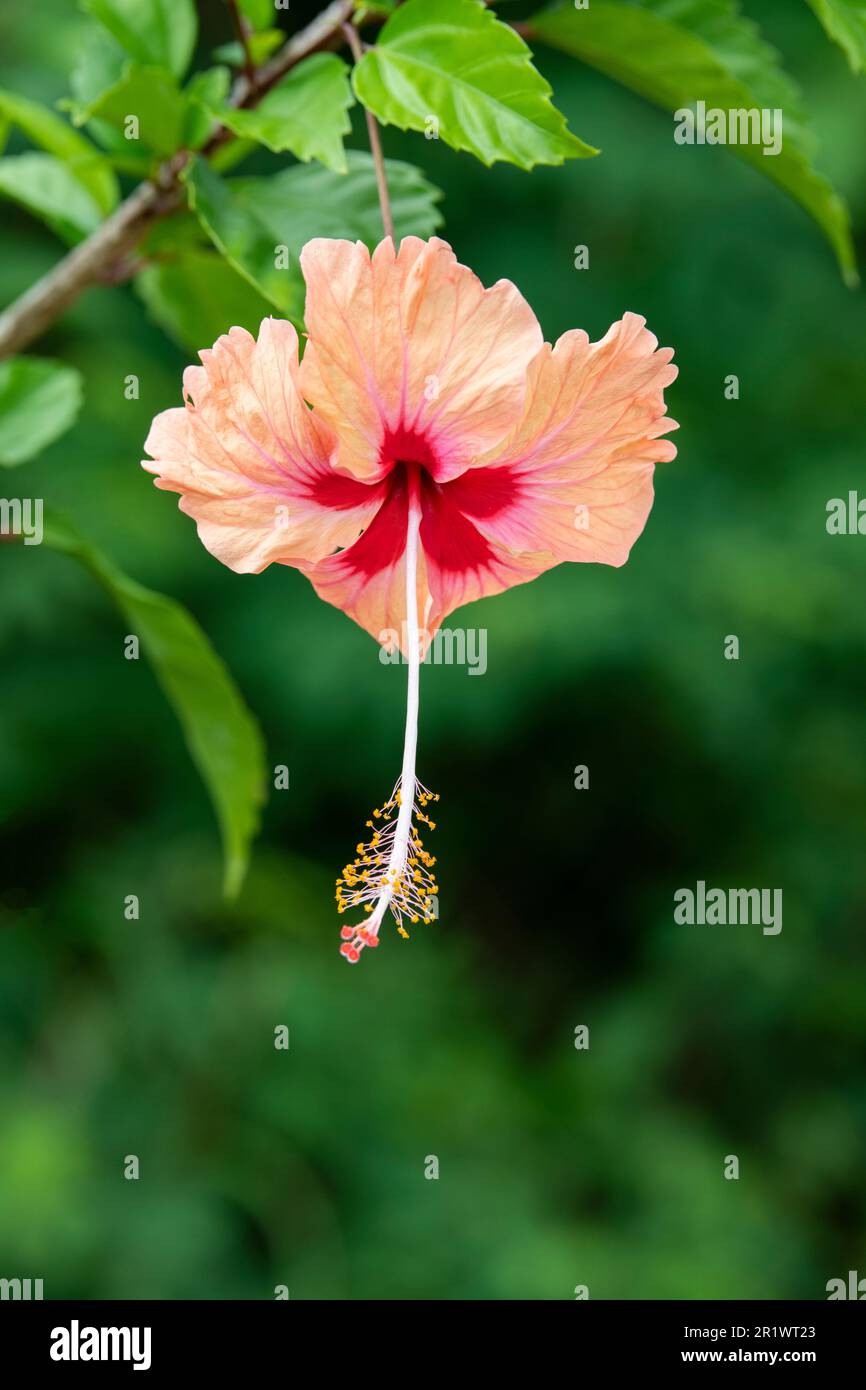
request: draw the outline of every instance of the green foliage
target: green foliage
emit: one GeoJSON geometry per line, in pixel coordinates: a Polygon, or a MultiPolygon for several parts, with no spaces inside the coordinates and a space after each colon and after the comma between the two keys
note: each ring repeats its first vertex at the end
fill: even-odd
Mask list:
{"type": "Polygon", "coordinates": [[[274,313],[274,305],[260,294],[245,277],[239,274],[213,245],[193,213],[185,212],[155,223],[142,243],[140,251],[145,267],[134,278],[134,288],[147,307],[150,317],[181,346],[193,354],[210,345],[230,327],[236,324],[257,334],[262,319],[274,313]]]}
{"type": "Polygon", "coordinates": [[[209,159],[211,166],[219,173],[225,173],[229,172],[252,155],[256,153],[259,148],[255,142],[250,140],[236,138],[220,145],[209,159]]]}
{"type": "Polygon", "coordinates": [[[109,89],[119,82],[128,61],[127,53],[109,34],[100,29],[94,29],[88,33],[86,42],[81,44],[71,68],[69,80],[72,97],[61,104],[68,108],[83,121],[85,112],[109,89]]]}
{"type": "Polygon", "coordinates": [[[194,0],[82,0],[83,8],[93,15],[140,66],[167,67],[177,78],[183,75],[191,59],[197,36],[197,16],[194,0]]]}
{"type": "Polygon", "coordinates": [[[623,4],[594,0],[589,9],[577,11],[568,2],[534,16],[532,31],[541,39],[577,57],[672,112],[703,100],[708,108],[737,109],[783,106],[785,119],[783,149],[775,156],[766,156],[759,145],[743,143],[730,146],[738,156],[786,190],[814,218],[831,243],[846,280],[856,284],[856,267],[847,208],[831,184],[811,166],[811,141],[799,122],[788,120],[793,88],[777,65],[774,52],[761,41],[753,25],[740,19],[735,0],[640,0],[623,4]]]}
{"type": "MultiPolygon", "coordinates": [[[[256,148],[292,154],[302,162],[318,160],[337,173],[345,170],[351,91],[381,122],[436,138],[489,164],[504,160],[525,169],[598,153],[570,133],[522,37],[480,0],[409,0],[401,5],[358,5],[357,22],[377,16],[386,20],[348,79],[344,60],[334,53],[318,53],[296,66],[257,106],[239,109],[228,104],[229,75],[223,66],[196,75],[182,93],[175,80],[187,67],[197,35],[193,0],[173,7],[165,0],[83,0],[84,7],[104,26],[87,42],[73,71],[71,110],[108,151],[116,169],[141,174],[182,147],[201,149],[220,120],[238,138],[218,147],[213,167],[222,174],[256,148]],[[140,120],[140,142],[124,139],[123,123],[130,113],[140,120]]],[[[849,284],[857,280],[848,209],[829,181],[813,167],[814,138],[800,106],[797,90],[752,21],[741,15],[737,0],[598,0],[580,11],[565,0],[530,20],[526,32],[581,59],[669,111],[699,102],[725,110],[779,108],[785,114],[782,152],[769,156],[755,143],[734,143],[733,152],[788,192],[826,233],[849,284]]],[[[271,273],[259,215],[235,188],[226,197],[212,181],[200,208],[203,224],[231,265],[284,313],[298,313],[298,289],[271,273]]],[[[849,0],[809,0],[821,20],[857,67],[866,41],[866,7],[849,0]]],[[[59,121],[42,146],[56,156],[63,138],[66,158],[103,209],[117,196],[111,170],[84,146],[74,151],[59,121]]],[[[283,39],[269,2],[253,0],[245,11],[257,64],[283,39]]],[[[80,238],[93,221],[77,199],[71,215],[51,222],[69,241],[80,238]]],[[[38,211],[41,203],[27,165],[17,180],[21,202],[38,211]]],[[[241,49],[236,42],[217,50],[227,63],[240,64],[241,49]]],[[[46,170],[57,202],[59,176],[46,170]]],[[[279,243],[299,239],[284,228],[279,243]]],[[[0,125],[10,115],[0,102],[0,125]]]]}
{"type": "Polygon", "coordinates": [[[182,137],[184,147],[197,150],[205,143],[214,128],[216,119],[212,109],[221,105],[228,95],[231,79],[227,67],[217,66],[197,74],[188,83],[184,93],[186,104],[182,137]]]}
{"type": "Polygon", "coordinates": [[[166,696],[182,727],[189,752],[210,794],[221,832],[224,856],[224,891],[230,898],[238,893],[248,867],[250,844],[257,831],[265,781],[264,747],[260,732],[227,669],[192,616],[175,600],[143,587],[124,574],[104,554],[84,541],[67,520],[53,516],[45,527],[45,544],[77,560],[91,573],[118,606],[150,662],[166,696]]]}
{"type": "Polygon", "coordinates": [[[28,153],[0,158],[0,195],[14,201],[47,224],[57,235],[70,244],[75,244],[97,228],[102,220],[102,210],[69,167],[51,155],[40,153],[28,153]]]}
{"type": "MultiPolygon", "coordinates": [[[[304,286],[297,261],[301,249],[315,235],[360,240],[373,247],[382,239],[382,225],[372,157],[361,152],[348,152],[348,172],[342,176],[317,166],[297,166],[266,178],[223,180],[201,159],[195,161],[186,174],[191,203],[205,231],[230,264],[275,307],[300,326],[303,314],[304,286]],[[275,263],[281,247],[289,251],[288,265],[278,269],[275,263]]],[[[430,236],[442,221],[437,205],[441,195],[414,167],[397,161],[386,162],[396,234],[430,236]]]]}
{"type": "Polygon", "coordinates": [[[304,162],[316,159],[337,173],[346,173],[347,167],[343,138],[352,128],[347,112],[353,103],[347,65],[335,54],[324,53],[314,55],[291,70],[283,80],[252,111],[223,106],[214,112],[220,121],[239,136],[255,140],[276,153],[288,151],[304,162]]]}
{"type": "Polygon", "coordinates": [[[7,91],[0,91],[0,116],[19,129],[35,145],[65,163],[68,170],[84,187],[103,214],[109,213],[116,206],[119,196],[117,180],[111,166],[87,139],[70,127],[68,123],[40,104],[7,91]]]}
{"type": "Polygon", "coordinates": [[[431,132],[431,117],[438,123],[438,134],[453,148],[470,152],[488,166],[501,159],[528,170],[539,164],[557,165],[568,159],[598,153],[569,132],[564,119],[551,103],[551,87],[532,65],[530,50],[513,29],[499,21],[479,0],[407,0],[386,23],[377,43],[365,53],[352,75],[358,99],[385,123],[407,130],[431,132]]]}
{"type": "Polygon", "coordinates": [[[862,0],[808,0],[827,33],[845,52],[852,71],[856,73],[862,72],[866,63],[866,3],[862,0]]]}
{"type": "Polygon", "coordinates": [[[224,181],[203,159],[197,159],[184,173],[191,206],[208,236],[229,264],[285,316],[298,322],[303,312],[303,297],[298,278],[287,265],[278,263],[280,245],[261,217],[255,199],[236,181],[224,181]]]}
{"type": "Polygon", "coordinates": [[[187,101],[170,72],[162,67],[144,67],[130,62],[119,81],[100,95],[88,106],[76,112],[75,119],[78,124],[95,119],[123,133],[131,116],[138,120],[138,136],[125,142],[135,150],[138,143],[156,155],[169,156],[179,148],[183,139],[187,114],[187,101]]]}
{"type": "Polygon", "coordinates": [[[275,14],[274,0],[238,0],[240,12],[251,25],[257,30],[267,29],[273,22],[275,14]]]}
{"type": "Polygon", "coordinates": [[[71,427],[77,418],[82,400],[82,377],[76,369],[58,362],[31,357],[14,357],[0,362],[0,466],[14,466],[34,457],[71,427]]]}
{"type": "Polygon", "coordinates": [[[255,290],[248,279],[238,273],[215,249],[189,248],[169,254],[164,260],[149,266],[136,276],[135,286],[153,319],[177,342],[194,353],[213,344],[230,326],[238,325],[257,335],[262,319],[274,313],[274,305],[255,290]]]}
{"type": "Polygon", "coordinates": [[[87,126],[88,132],[109,155],[115,168],[144,177],[149,173],[151,161],[145,151],[137,151],[134,145],[125,139],[123,133],[105,122],[94,119],[89,115],[90,110],[107,92],[121,81],[128,61],[125,51],[106,31],[94,27],[77,53],[69,78],[71,95],[57,103],[61,108],[69,111],[75,124],[87,126]]]}
{"type": "MultiPolygon", "coordinates": [[[[298,253],[307,241],[317,236],[360,240],[373,249],[381,240],[383,233],[374,166],[371,156],[362,150],[347,152],[348,173],[341,177],[317,166],[295,167],[269,177],[237,180],[235,184],[276,238],[281,229],[289,238],[289,249],[298,253]]],[[[439,205],[443,195],[415,166],[399,160],[385,162],[397,238],[413,234],[427,239],[441,226],[443,220],[439,205]]]]}

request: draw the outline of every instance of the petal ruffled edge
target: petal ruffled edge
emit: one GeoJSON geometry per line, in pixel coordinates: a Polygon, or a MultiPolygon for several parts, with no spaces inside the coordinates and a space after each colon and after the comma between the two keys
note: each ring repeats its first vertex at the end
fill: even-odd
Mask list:
{"type": "Polygon", "coordinates": [[[365,244],[316,238],[304,247],[300,260],[307,285],[306,322],[309,340],[301,370],[302,393],[339,436],[339,467],[359,478],[379,478],[395,457],[410,461],[398,451],[405,440],[419,439],[433,455],[432,471],[439,479],[455,475],[509,433],[518,417],[524,395],[526,370],[542,343],[542,334],[532,309],[512,283],[503,279],[487,290],[471,269],[459,263],[450,245],[438,238],[406,237],[397,251],[389,237],[371,255],[365,244]]]}
{"type": "Polygon", "coordinates": [[[622,566],[645,523],[652,505],[654,464],[674,459],[676,446],[660,437],[678,426],[667,416],[663,390],[678,376],[671,349],[661,349],[642,317],[628,313],[596,344],[578,329],[562,336],[553,348],[546,344],[530,367],[523,418],[503,446],[490,452],[478,465],[447,485],[451,499],[488,539],[515,553],[549,551],[560,561],[598,562],[622,566]]]}
{"type": "Polygon", "coordinates": [[[200,355],[202,365],[189,367],[184,374],[185,406],[164,411],[154,419],[144,447],[151,456],[142,466],[156,475],[156,486],[180,494],[179,508],[195,520],[201,541],[214,556],[238,573],[259,572],[272,563],[296,565],[321,559],[342,546],[351,545],[381,505],[384,491],[340,474],[333,468],[334,440],[325,422],[316,420],[299,391],[298,333],[288,321],[264,319],[257,339],[237,326],[200,355]]]}

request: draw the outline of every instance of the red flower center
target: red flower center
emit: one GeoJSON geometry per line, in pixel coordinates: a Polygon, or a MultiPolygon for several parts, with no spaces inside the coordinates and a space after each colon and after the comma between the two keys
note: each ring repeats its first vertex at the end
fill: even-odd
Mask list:
{"type": "MultiPolygon", "coordinates": [[[[394,459],[386,481],[386,492],[381,507],[366,531],[345,554],[345,563],[368,579],[400,561],[406,544],[410,481],[420,489],[422,518],[420,529],[420,541],[426,557],[441,571],[458,572],[480,568],[491,559],[491,546],[464,513],[477,500],[480,504],[489,485],[488,477],[475,486],[461,478],[442,484],[438,483],[427,464],[417,459],[394,459]]],[[[512,489],[501,486],[498,504],[486,499],[483,506],[498,509],[512,489]]],[[[481,514],[490,515],[485,509],[481,514]]]]}

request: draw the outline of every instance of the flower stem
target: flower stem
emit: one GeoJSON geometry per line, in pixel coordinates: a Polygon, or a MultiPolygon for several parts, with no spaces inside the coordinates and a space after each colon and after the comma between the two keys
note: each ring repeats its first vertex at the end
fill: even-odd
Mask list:
{"type": "MultiPolygon", "coordinates": [[[[376,175],[381,212],[385,236],[390,237],[396,246],[394,224],[378,122],[372,112],[365,108],[365,112],[371,149],[376,175]]],[[[363,46],[359,35],[353,24],[345,23],[343,28],[356,65],[363,56],[363,46]]]]}

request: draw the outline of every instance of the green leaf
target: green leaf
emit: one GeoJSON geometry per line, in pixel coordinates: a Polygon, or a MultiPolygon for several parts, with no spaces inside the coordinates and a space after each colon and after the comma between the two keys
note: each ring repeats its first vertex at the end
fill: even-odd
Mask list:
{"type": "MultiPolygon", "coordinates": [[[[259,218],[275,237],[279,231],[295,257],[309,240],[318,236],[362,241],[372,249],[384,238],[374,163],[370,154],[360,151],[347,151],[348,173],[342,177],[315,165],[293,167],[268,178],[237,179],[231,182],[241,198],[254,204],[259,218]]],[[[443,195],[416,167],[401,161],[385,161],[397,240],[412,234],[427,239],[442,225],[443,217],[438,205],[443,195]]]]}
{"type": "Polygon", "coordinates": [[[230,265],[282,313],[297,322],[303,311],[303,301],[297,274],[289,264],[284,265],[285,253],[280,249],[285,243],[284,235],[275,237],[258,216],[255,200],[244,196],[232,182],[224,180],[199,157],[185,171],[183,176],[189,190],[190,204],[207,234],[230,265]]]}
{"type": "Polygon", "coordinates": [[[256,30],[266,29],[273,22],[275,15],[275,7],[274,0],[238,0],[240,10],[243,15],[256,30]]]}
{"type": "Polygon", "coordinates": [[[42,220],[67,243],[76,244],[96,229],[102,220],[102,213],[95,201],[66,165],[50,154],[28,153],[23,155],[0,158],[0,194],[17,203],[42,220]]]}
{"type": "Polygon", "coordinates": [[[254,139],[276,153],[288,151],[304,162],[316,159],[329,168],[343,174],[347,168],[342,138],[352,130],[347,111],[353,103],[347,65],[335,54],[321,53],[312,56],[290,71],[286,78],[264,98],[256,109],[242,110],[226,106],[215,112],[220,121],[240,137],[254,139]]]}
{"type": "MultiPolygon", "coordinates": [[[[277,307],[298,325],[302,325],[305,290],[298,263],[299,253],[308,240],[319,236],[360,240],[372,248],[383,238],[375,171],[371,155],[349,150],[347,175],[338,175],[317,165],[294,166],[271,177],[222,180],[200,159],[187,174],[193,205],[209,236],[231,263],[277,307]],[[279,245],[289,250],[289,269],[275,271],[273,257],[279,245]]],[[[412,233],[427,239],[443,222],[437,204],[443,195],[413,166],[397,161],[385,161],[397,239],[412,233]]]]}
{"type": "Polygon", "coordinates": [[[92,118],[102,121],[124,133],[124,142],[134,150],[143,147],[159,156],[171,156],[182,146],[187,112],[187,101],[171,74],[163,68],[148,68],[129,63],[121,80],[105,92],[88,107],[76,113],[76,123],[80,124],[92,118]],[[138,120],[138,138],[126,137],[130,116],[138,120]]]}
{"type": "Polygon", "coordinates": [[[100,29],[87,35],[87,40],[78,51],[70,73],[70,85],[72,100],[62,104],[69,110],[81,111],[92,106],[107,90],[119,82],[128,62],[126,51],[109,35],[100,29]]]}
{"type": "Polygon", "coordinates": [[[83,136],[48,108],[10,92],[0,90],[0,116],[20,129],[31,142],[66,164],[70,171],[87,191],[104,214],[111,212],[119,201],[119,190],[115,174],[102,154],[83,136]]]}
{"type": "Polygon", "coordinates": [[[480,0],[407,0],[385,24],[377,44],[366,52],[352,74],[356,95],[382,122],[407,130],[430,132],[438,121],[438,135],[455,149],[469,151],[488,166],[501,159],[528,170],[538,164],[558,165],[568,158],[584,157],[598,153],[568,131],[564,118],[550,102],[551,88],[532,64],[530,50],[514,30],[496,19],[480,0]]]}
{"type": "Polygon", "coordinates": [[[866,69],[866,0],[807,0],[829,36],[843,49],[853,72],[858,73],[866,69]]]}
{"type": "MultiPolygon", "coordinates": [[[[78,52],[70,73],[71,96],[57,103],[60,108],[70,113],[76,125],[86,124],[89,134],[117,161],[126,161],[130,158],[129,144],[120,132],[103,122],[90,119],[89,111],[104,94],[121,80],[128,60],[125,52],[107,32],[97,29],[88,34],[87,41],[78,52]]],[[[150,160],[144,160],[144,173],[149,167],[150,160]]]]}
{"type": "Polygon", "coordinates": [[[811,137],[795,104],[796,89],[778,65],[774,51],[763,42],[753,24],[741,18],[734,0],[643,0],[622,4],[593,0],[589,9],[577,11],[568,3],[537,14],[531,22],[533,35],[579,58],[663,108],[676,112],[704,100],[707,109],[740,110],[782,107],[784,114],[784,140],[778,155],[765,155],[760,144],[738,144],[730,146],[737,155],[787,191],[816,221],[832,245],[847,283],[858,283],[847,207],[831,186],[811,165],[811,137]]]}
{"type": "Polygon", "coordinates": [[[218,252],[208,247],[186,249],[148,267],[136,276],[134,286],[155,322],[177,342],[194,353],[212,344],[233,326],[240,326],[257,335],[263,319],[272,314],[274,306],[255,290],[246,278],[237,273],[218,252]]]}
{"type": "Polygon", "coordinates": [[[0,361],[0,466],[14,466],[32,458],[66,432],[75,423],[82,401],[82,379],[80,373],[73,368],[51,360],[22,356],[0,361]]]}
{"type": "Polygon", "coordinates": [[[145,263],[168,258],[190,249],[211,249],[207,237],[193,213],[186,209],[151,223],[138,245],[138,254],[145,263]]]}
{"type": "Polygon", "coordinates": [[[99,21],[132,58],[142,65],[168,68],[177,78],[185,72],[193,53],[197,35],[197,16],[194,0],[82,0],[83,8],[99,21]]]}
{"type": "Polygon", "coordinates": [[[236,138],[229,142],[222,144],[213,154],[209,161],[212,167],[219,173],[227,173],[259,150],[255,142],[236,138]]]}
{"type": "Polygon", "coordinates": [[[215,124],[213,109],[226,100],[230,86],[230,73],[226,67],[215,67],[197,74],[187,84],[184,93],[187,107],[184,120],[182,141],[185,148],[196,149],[206,142],[215,124]]]}
{"type": "Polygon", "coordinates": [[[89,571],[119,608],[132,634],[136,635],[183,730],[187,747],[211,798],[221,831],[225,864],[224,889],[227,896],[237,895],[248,867],[251,843],[258,829],[260,807],[264,799],[265,777],[264,745],[261,732],[226,667],[195,620],[181,604],[171,598],[142,586],[120,571],[108,557],[82,539],[67,520],[53,515],[44,524],[44,544],[77,560],[89,571]]]}

